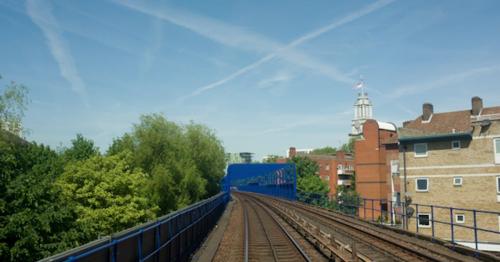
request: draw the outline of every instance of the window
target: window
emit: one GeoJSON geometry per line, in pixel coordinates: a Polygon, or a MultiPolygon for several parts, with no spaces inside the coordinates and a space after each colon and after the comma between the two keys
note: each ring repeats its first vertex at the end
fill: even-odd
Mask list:
{"type": "Polygon", "coordinates": [[[465,223],[465,215],[463,214],[456,214],[455,217],[455,222],[458,223],[465,223]]]}
{"type": "Polygon", "coordinates": [[[430,214],[426,213],[419,213],[417,217],[418,222],[418,226],[421,227],[431,227],[431,218],[430,214]]]}
{"type": "Polygon", "coordinates": [[[461,177],[453,177],[453,185],[456,186],[461,186],[463,182],[463,178],[461,177]]]}
{"type": "Polygon", "coordinates": [[[418,144],[414,144],[414,147],[415,157],[426,157],[428,155],[427,152],[427,143],[416,143],[418,144]]]}
{"type": "Polygon", "coordinates": [[[457,150],[461,148],[461,144],[460,141],[456,140],[451,142],[451,147],[453,150],[457,150]]]}
{"type": "Polygon", "coordinates": [[[427,178],[417,178],[416,181],[416,191],[419,192],[427,192],[429,189],[429,179],[427,178]]]}
{"type": "Polygon", "coordinates": [[[497,193],[500,194],[500,176],[498,176],[497,178],[496,176],[497,184],[496,182],[497,186],[497,193]]]}
{"type": "Polygon", "coordinates": [[[494,145],[495,159],[495,163],[500,164],[500,138],[496,138],[498,139],[494,139],[494,145]]]}
{"type": "Polygon", "coordinates": [[[330,170],[330,166],[328,163],[325,167],[326,172],[327,171],[330,170]]]}

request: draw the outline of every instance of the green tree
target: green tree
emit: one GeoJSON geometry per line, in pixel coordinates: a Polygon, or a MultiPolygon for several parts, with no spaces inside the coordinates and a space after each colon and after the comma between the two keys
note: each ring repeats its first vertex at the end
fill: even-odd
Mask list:
{"type": "Polygon", "coordinates": [[[347,153],[354,153],[354,144],[356,140],[355,138],[350,138],[348,142],[342,145],[341,149],[343,149],[341,150],[347,153]]]}
{"type": "Polygon", "coordinates": [[[189,149],[189,153],[202,177],[207,181],[206,188],[207,197],[214,195],[220,191],[219,183],[225,173],[224,169],[226,165],[225,156],[225,152],[221,142],[215,135],[213,131],[202,125],[191,123],[186,126],[186,136],[189,149]]]}
{"type": "Polygon", "coordinates": [[[272,155],[268,156],[266,159],[265,158],[263,162],[266,163],[276,163],[278,159],[282,158],[284,158],[276,155],[272,155]]]}
{"type": "Polygon", "coordinates": [[[95,146],[93,141],[82,136],[82,134],[77,134],[75,139],[71,140],[71,147],[64,150],[62,154],[65,161],[79,161],[88,159],[94,156],[99,155],[99,149],[95,146]]]}
{"type": "Polygon", "coordinates": [[[128,228],[155,218],[158,207],[150,202],[147,195],[147,176],[139,170],[131,166],[132,157],[130,152],[125,152],[111,156],[95,155],[86,160],[75,162],[69,162],[65,168],[63,173],[56,183],[61,192],[62,197],[67,204],[72,207],[77,217],[73,229],[79,234],[69,234],[64,241],[75,244],[80,245],[104,235],[110,234],[128,228]]]}
{"type": "MultiPolygon", "coordinates": [[[[172,122],[166,120],[164,116],[159,114],[142,115],[140,123],[135,125],[131,133],[127,134],[120,139],[116,139],[108,152],[110,154],[115,154],[120,151],[129,151],[133,153],[133,162],[134,166],[142,168],[149,177],[149,186],[151,194],[151,199],[160,206],[161,213],[165,213],[186,206],[199,200],[206,194],[206,187],[207,181],[203,176],[193,158],[192,153],[195,147],[190,144],[189,139],[182,127],[172,122]]],[[[213,160],[207,158],[206,164],[213,160]]],[[[197,132],[192,132],[193,137],[197,132]]],[[[203,144],[198,146],[203,149],[203,144]]],[[[219,167],[213,167],[214,171],[219,167]]]]}
{"type": "Polygon", "coordinates": [[[333,203],[333,208],[338,211],[348,214],[352,215],[356,215],[357,210],[360,205],[361,199],[358,193],[352,188],[348,188],[344,186],[338,186],[337,189],[337,195],[335,200],[333,203]]]}
{"type": "MultiPolygon", "coordinates": [[[[0,129],[5,130],[17,135],[21,135],[23,131],[22,123],[22,119],[28,103],[28,96],[27,98],[28,91],[27,87],[23,85],[12,81],[6,85],[3,92],[0,96],[0,129]]],[[[2,79],[1,75],[0,79],[2,79]]]]}
{"type": "Polygon", "coordinates": [[[60,192],[53,186],[56,179],[62,172],[63,164],[56,152],[45,146],[26,142],[19,139],[4,140],[0,140],[0,172],[3,176],[1,181],[0,222],[0,261],[32,261],[37,260],[59,251],[69,248],[70,246],[62,240],[62,236],[66,234],[74,217],[60,196],[60,192]]]}
{"type": "Polygon", "coordinates": [[[297,189],[298,197],[299,201],[322,206],[326,206],[328,203],[328,197],[329,187],[318,175],[319,171],[319,167],[316,162],[306,157],[298,157],[296,156],[289,160],[289,162],[295,163],[297,172],[297,189]]]}
{"type": "Polygon", "coordinates": [[[336,153],[337,149],[333,147],[327,146],[326,147],[314,149],[311,153],[311,154],[320,155],[334,155],[336,153]]]}

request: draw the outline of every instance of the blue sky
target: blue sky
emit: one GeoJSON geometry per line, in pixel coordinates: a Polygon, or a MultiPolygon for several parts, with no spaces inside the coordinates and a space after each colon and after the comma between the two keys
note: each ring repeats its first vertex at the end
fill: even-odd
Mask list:
{"type": "Polygon", "coordinates": [[[348,139],[356,92],[352,87],[361,74],[364,78],[369,95],[374,105],[374,117],[379,120],[399,123],[419,116],[423,102],[432,102],[436,111],[460,110],[470,107],[470,97],[477,95],[482,97],[486,106],[500,106],[500,1],[298,1],[138,1],[100,0],[82,1],[0,0],[0,73],[3,77],[2,86],[11,79],[29,86],[31,102],[24,122],[30,133],[27,138],[53,146],[66,145],[78,132],[94,140],[101,149],[106,149],[113,139],[130,130],[141,114],[161,112],[170,120],[182,123],[192,120],[214,129],[229,152],[252,151],[259,157],[268,154],[283,154],[288,147],[309,148],[339,145],[348,139]]]}

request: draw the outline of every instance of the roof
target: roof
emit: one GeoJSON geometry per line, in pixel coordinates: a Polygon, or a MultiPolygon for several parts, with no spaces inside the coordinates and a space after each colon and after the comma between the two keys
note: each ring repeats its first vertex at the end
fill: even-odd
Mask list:
{"type": "Polygon", "coordinates": [[[436,113],[432,115],[429,121],[422,121],[422,116],[420,116],[416,119],[412,121],[407,122],[400,131],[400,136],[412,136],[423,135],[440,134],[469,132],[472,130],[471,123],[471,110],[462,110],[464,111],[459,111],[440,113],[436,113]]]}
{"type": "Polygon", "coordinates": [[[476,117],[471,115],[471,110],[467,110],[439,113],[433,113],[428,121],[422,121],[422,116],[410,121],[404,123],[402,128],[398,129],[398,135],[401,142],[406,141],[408,142],[425,139],[438,140],[456,138],[472,138],[471,134],[473,129],[472,123],[476,118],[480,118],[484,116],[500,114],[500,107],[488,107],[482,109],[480,116],[476,117]]]}
{"type": "Polygon", "coordinates": [[[379,127],[379,129],[387,130],[390,131],[394,131],[395,133],[396,129],[396,125],[392,123],[386,122],[377,121],[377,123],[379,127]]]}
{"type": "Polygon", "coordinates": [[[481,115],[487,115],[496,114],[500,114],[500,106],[495,107],[483,108],[482,112],[481,110],[481,115]]]}

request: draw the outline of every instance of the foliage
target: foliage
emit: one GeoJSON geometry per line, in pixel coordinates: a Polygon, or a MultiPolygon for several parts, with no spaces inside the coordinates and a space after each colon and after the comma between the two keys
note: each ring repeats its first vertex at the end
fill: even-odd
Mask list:
{"type": "Polygon", "coordinates": [[[224,175],[225,161],[225,152],[221,142],[215,135],[213,131],[202,125],[191,123],[186,126],[186,135],[189,148],[189,153],[202,177],[207,181],[206,190],[207,195],[204,197],[209,197],[216,194],[220,191],[219,184],[220,181],[224,175]]]}
{"type": "Polygon", "coordinates": [[[361,199],[359,195],[356,191],[351,188],[347,188],[343,186],[338,186],[337,189],[337,196],[334,202],[333,203],[333,208],[338,211],[348,214],[352,215],[356,215],[357,210],[361,203],[361,199]]]}
{"type": "Polygon", "coordinates": [[[302,177],[313,176],[317,175],[319,172],[319,167],[316,162],[315,162],[307,157],[295,156],[288,160],[290,162],[295,164],[298,177],[302,177]]]}
{"type": "Polygon", "coordinates": [[[132,131],[114,140],[106,155],[102,156],[93,141],[79,134],[71,142],[71,146],[58,153],[45,146],[25,141],[17,135],[21,132],[21,119],[26,101],[23,86],[10,86],[0,100],[0,197],[0,261],[33,261],[85,243],[101,236],[113,233],[152,219],[159,215],[182,207],[219,192],[219,182],[224,174],[225,156],[222,144],[211,130],[202,125],[191,123],[183,127],[168,121],[162,115],[149,115],[141,117],[140,123],[135,125],[132,131]]]}
{"type": "Polygon", "coordinates": [[[326,147],[314,149],[310,154],[319,155],[334,155],[336,153],[337,149],[333,147],[327,146],[326,147]]]}
{"type": "Polygon", "coordinates": [[[218,192],[218,181],[222,178],[225,165],[225,156],[223,148],[220,142],[210,130],[203,126],[192,123],[184,127],[178,125],[165,119],[161,114],[143,115],[140,123],[135,125],[131,133],[124,135],[121,139],[116,139],[107,154],[115,154],[121,151],[127,150],[133,153],[133,163],[135,167],[142,168],[150,179],[149,185],[152,200],[160,207],[161,213],[165,213],[188,205],[195,202],[208,195],[218,192]]]}
{"type": "Polygon", "coordinates": [[[113,156],[105,156],[95,155],[86,160],[75,162],[71,162],[66,166],[62,175],[55,184],[61,191],[62,197],[67,204],[72,207],[77,217],[73,227],[78,233],[78,237],[64,240],[79,245],[103,235],[107,235],[155,218],[158,207],[150,203],[147,196],[147,178],[144,173],[130,165],[131,159],[131,153],[124,152],[113,156]]]}
{"type": "Polygon", "coordinates": [[[95,146],[93,141],[85,138],[82,134],[77,134],[75,139],[71,140],[71,147],[64,150],[62,154],[65,161],[69,162],[70,161],[79,161],[88,159],[93,156],[99,155],[99,149],[95,146]]]}
{"type": "Polygon", "coordinates": [[[1,183],[0,220],[0,261],[30,261],[37,260],[56,252],[61,251],[69,247],[65,242],[61,241],[62,236],[65,235],[70,223],[74,218],[60,197],[60,192],[53,187],[54,180],[61,174],[63,165],[59,157],[54,151],[47,147],[19,140],[13,142],[2,139],[0,143],[0,166],[2,177],[1,183]]]}
{"type": "Polygon", "coordinates": [[[354,153],[354,144],[356,140],[355,138],[350,138],[348,142],[342,145],[341,149],[343,149],[341,150],[347,153],[354,153]]]}
{"type": "Polygon", "coordinates": [[[3,92],[0,96],[0,129],[5,130],[17,135],[21,135],[23,130],[22,123],[22,119],[28,103],[28,99],[27,95],[28,91],[27,87],[21,84],[18,84],[13,81],[7,84],[3,92]]]}
{"type": "Polygon", "coordinates": [[[271,155],[267,157],[266,157],[263,162],[266,163],[276,163],[278,159],[284,158],[277,155],[271,155]]]}
{"type": "Polygon", "coordinates": [[[327,196],[329,189],[328,185],[317,175],[319,168],[316,162],[306,157],[298,157],[296,156],[292,158],[291,157],[290,162],[295,163],[297,172],[297,189],[299,201],[301,201],[312,204],[321,205],[326,202],[328,198],[327,196]]]}

